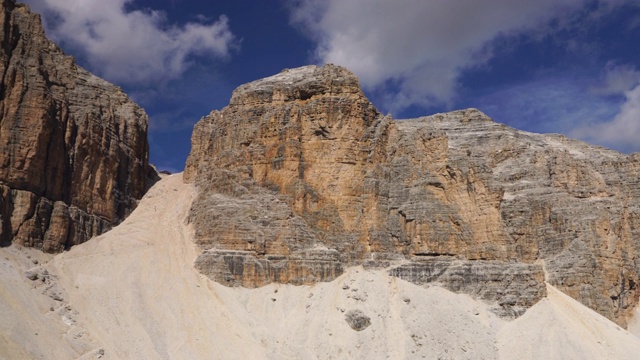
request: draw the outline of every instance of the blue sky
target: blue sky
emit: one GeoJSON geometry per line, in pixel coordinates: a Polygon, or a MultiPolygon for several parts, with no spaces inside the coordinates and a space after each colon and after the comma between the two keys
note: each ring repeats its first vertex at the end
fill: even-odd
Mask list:
{"type": "Polygon", "coordinates": [[[527,131],[560,133],[625,152],[640,152],[640,0],[273,0],[269,1],[135,0],[25,0],[34,11],[44,14],[47,34],[84,67],[121,87],[150,114],[150,160],[162,169],[181,171],[189,151],[192,126],[203,116],[226,105],[234,88],[243,83],[278,73],[281,69],[329,62],[345,66],[357,74],[369,99],[382,111],[400,119],[475,106],[499,122],[527,131]]]}

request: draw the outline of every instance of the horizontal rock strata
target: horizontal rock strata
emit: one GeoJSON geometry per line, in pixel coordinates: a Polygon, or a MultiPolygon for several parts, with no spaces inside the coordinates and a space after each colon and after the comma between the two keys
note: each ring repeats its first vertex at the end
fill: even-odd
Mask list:
{"type": "Polygon", "coordinates": [[[0,73],[2,77],[0,87],[0,198],[1,243],[6,244],[15,243],[39,248],[49,252],[59,252],[105,231],[128,215],[145,192],[145,181],[148,168],[147,115],[118,88],[78,67],[72,57],[67,56],[46,37],[38,15],[30,13],[28,8],[11,0],[1,0],[0,35],[0,73]]]}
{"type": "Polygon", "coordinates": [[[195,127],[184,177],[200,189],[189,218],[196,230],[196,240],[205,252],[197,262],[199,269],[221,283],[253,287],[274,281],[296,284],[332,280],[346,266],[390,267],[390,273],[418,284],[436,283],[495,303],[498,314],[515,317],[545,295],[544,279],[621,325],[638,302],[640,215],[640,154],[626,155],[555,135],[540,135],[520,131],[496,123],[475,108],[410,120],[394,120],[379,113],[361,92],[357,78],[344,68],[328,65],[293,69],[237,88],[228,106],[203,118],[195,127]],[[299,256],[309,249],[325,249],[321,255],[299,256]],[[333,266],[326,262],[334,252],[339,255],[333,266]]]}
{"type": "Polygon", "coordinates": [[[208,276],[228,286],[260,287],[274,282],[298,285],[311,284],[337,278],[344,270],[337,251],[315,251],[311,250],[286,256],[280,255],[271,255],[257,256],[251,251],[232,251],[206,250],[196,260],[195,267],[208,276]]]}
{"type": "Polygon", "coordinates": [[[547,293],[539,285],[544,282],[544,274],[538,264],[508,263],[498,261],[445,259],[435,258],[433,259],[416,259],[409,263],[392,268],[388,274],[419,285],[433,284],[442,286],[454,292],[470,294],[476,298],[495,304],[494,312],[504,317],[516,317],[521,315],[547,293]]]}

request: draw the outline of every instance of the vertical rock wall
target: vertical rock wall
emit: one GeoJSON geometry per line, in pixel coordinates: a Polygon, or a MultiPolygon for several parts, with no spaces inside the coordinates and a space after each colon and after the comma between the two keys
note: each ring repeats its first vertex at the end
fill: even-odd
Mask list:
{"type": "Polygon", "coordinates": [[[145,192],[145,182],[148,165],[147,115],[123,93],[121,89],[93,75],[76,65],[73,58],[65,55],[56,45],[46,38],[39,16],[30,13],[28,7],[11,0],[1,0],[0,33],[0,182],[0,220],[2,224],[0,236],[3,244],[16,243],[39,248],[49,252],[57,252],[86,240],[105,231],[128,215],[145,192]]]}

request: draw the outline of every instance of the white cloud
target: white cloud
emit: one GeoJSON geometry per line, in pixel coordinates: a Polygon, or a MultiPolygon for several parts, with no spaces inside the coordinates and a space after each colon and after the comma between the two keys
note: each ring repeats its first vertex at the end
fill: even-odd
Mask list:
{"type": "MultiPolygon", "coordinates": [[[[386,107],[392,110],[401,109],[413,104],[428,106],[436,104],[450,104],[456,97],[459,77],[464,70],[486,63],[492,56],[491,41],[503,35],[546,33],[552,29],[546,25],[553,19],[561,24],[592,1],[582,0],[428,0],[294,0],[291,4],[291,22],[302,28],[317,43],[316,54],[319,62],[343,65],[355,72],[365,87],[372,90],[383,89],[391,83],[395,86],[397,91],[387,92],[386,107]]],[[[599,0],[600,12],[625,0],[599,0]]]]}
{"type": "MultiPolygon", "coordinates": [[[[586,141],[592,142],[607,146],[627,152],[635,152],[640,151],[640,73],[627,67],[624,72],[629,73],[629,70],[635,77],[635,82],[634,87],[624,92],[625,101],[621,107],[619,113],[609,121],[599,122],[582,125],[573,130],[571,135],[586,141]]],[[[627,81],[621,83],[628,87],[627,81]]]]}
{"type": "Polygon", "coordinates": [[[167,24],[167,20],[163,12],[148,10],[127,11],[126,7],[135,0],[27,0],[32,9],[45,15],[45,19],[50,19],[47,25],[47,32],[55,41],[68,44],[85,56],[91,65],[91,70],[112,81],[124,84],[152,84],[179,77],[190,65],[190,58],[194,55],[211,56],[222,58],[229,56],[230,49],[234,44],[234,36],[229,28],[228,20],[224,15],[213,22],[191,22],[181,26],[167,24]]]}
{"type": "Polygon", "coordinates": [[[610,62],[606,64],[604,75],[604,80],[602,85],[597,87],[592,87],[591,91],[596,94],[601,95],[622,95],[636,86],[640,81],[640,72],[635,69],[632,65],[626,64],[619,64],[615,62],[610,62]]]}
{"type": "Polygon", "coordinates": [[[610,62],[606,65],[601,86],[592,88],[592,94],[604,96],[624,96],[624,101],[616,115],[605,121],[594,121],[585,123],[576,127],[570,134],[572,136],[627,152],[640,151],[640,106],[640,71],[630,65],[610,62]]]}

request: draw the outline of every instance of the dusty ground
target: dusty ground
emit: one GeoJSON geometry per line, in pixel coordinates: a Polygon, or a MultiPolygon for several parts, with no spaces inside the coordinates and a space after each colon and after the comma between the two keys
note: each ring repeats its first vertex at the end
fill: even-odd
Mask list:
{"type": "MultiPolygon", "coordinates": [[[[275,284],[254,290],[226,288],[201,276],[192,267],[197,251],[184,220],[194,195],[192,187],[182,183],[181,173],[164,179],[152,188],[135,212],[121,225],[104,235],[55,257],[15,246],[0,249],[0,359],[307,359],[439,359],[637,359],[640,352],[640,339],[551,287],[548,296],[515,321],[506,322],[490,313],[486,304],[438,287],[422,288],[386,275],[383,271],[368,271],[355,267],[333,282],[299,287],[275,284]],[[346,315],[358,310],[368,318],[371,325],[357,332],[345,321],[346,315]],[[30,270],[31,281],[24,272],[30,270]]],[[[630,330],[640,332],[640,317],[630,323],[630,330]]]]}

